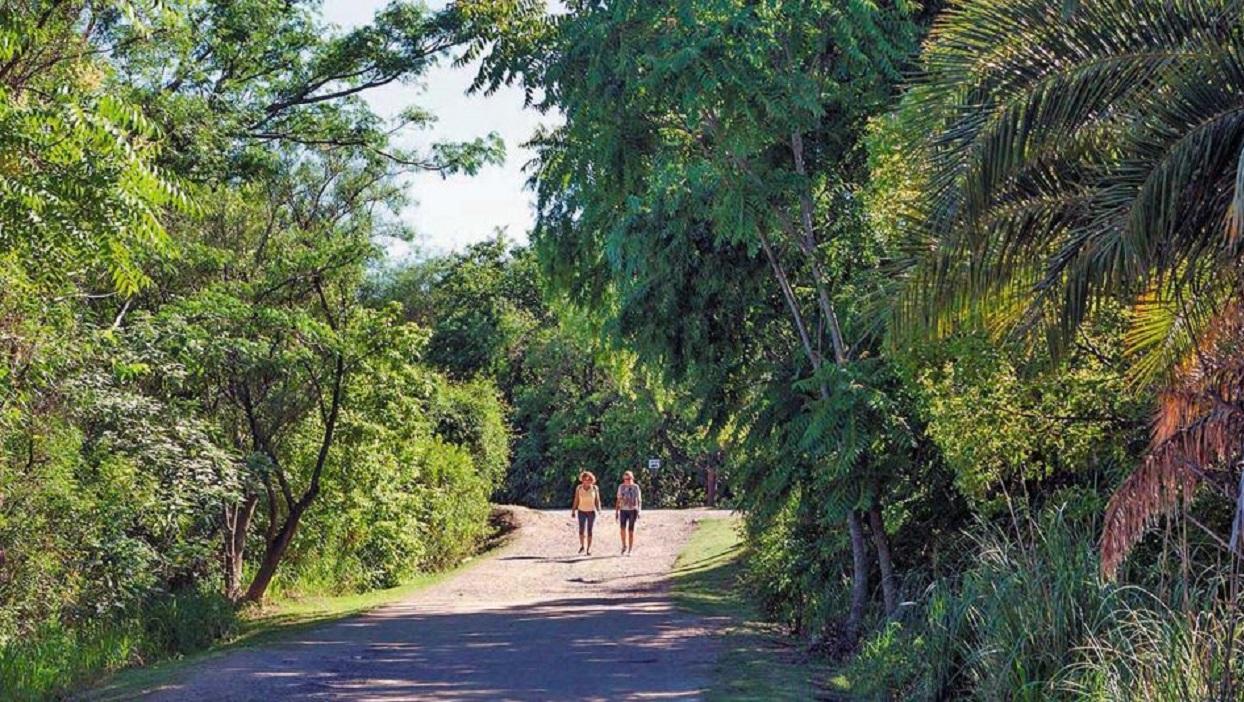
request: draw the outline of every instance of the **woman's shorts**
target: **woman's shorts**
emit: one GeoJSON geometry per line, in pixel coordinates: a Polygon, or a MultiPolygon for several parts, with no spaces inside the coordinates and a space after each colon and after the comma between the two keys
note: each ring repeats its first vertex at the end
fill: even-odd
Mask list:
{"type": "Polygon", "coordinates": [[[621,528],[623,529],[634,530],[639,514],[639,510],[619,510],[621,528]]]}
{"type": "Polygon", "coordinates": [[[596,511],[578,511],[578,516],[579,530],[581,533],[586,532],[590,534],[592,530],[596,516],[596,511]]]}

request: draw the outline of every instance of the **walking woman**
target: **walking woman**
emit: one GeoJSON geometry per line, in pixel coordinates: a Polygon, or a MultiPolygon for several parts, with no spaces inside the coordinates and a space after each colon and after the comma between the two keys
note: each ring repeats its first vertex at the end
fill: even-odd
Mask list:
{"type": "Polygon", "coordinates": [[[623,474],[622,482],[618,487],[615,504],[616,516],[620,526],[622,553],[628,555],[633,552],[635,527],[642,504],[641,490],[635,482],[633,473],[628,470],[623,474]]]}
{"type": "Polygon", "coordinates": [[[579,553],[585,553],[591,556],[591,550],[594,522],[597,514],[601,509],[601,501],[594,474],[588,471],[583,471],[580,475],[580,484],[576,487],[572,504],[572,518],[578,516],[580,546],[579,553]]]}

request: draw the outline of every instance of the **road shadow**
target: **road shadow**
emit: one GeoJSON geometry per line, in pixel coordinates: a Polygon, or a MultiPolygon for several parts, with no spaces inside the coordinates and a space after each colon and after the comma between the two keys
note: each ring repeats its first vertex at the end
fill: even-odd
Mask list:
{"type": "Polygon", "coordinates": [[[714,656],[711,637],[697,630],[690,617],[673,609],[666,596],[639,594],[626,598],[574,597],[484,611],[456,613],[425,613],[413,607],[384,610],[310,631],[294,640],[263,650],[243,651],[224,657],[208,669],[155,692],[149,699],[306,700],[615,700],[638,699],[697,700],[714,656]],[[226,696],[214,695],[213,690],[229,690],[226,696]]]}
{"type": "Polygon", "coordinates": [[[565,564],[599,560],[621,558],[621,554],[613,553],[611,554],[587,555],[557,556],[539,556],[519,555],[499,557],[497,560],[502,561],[522,561],[565,564]]]}

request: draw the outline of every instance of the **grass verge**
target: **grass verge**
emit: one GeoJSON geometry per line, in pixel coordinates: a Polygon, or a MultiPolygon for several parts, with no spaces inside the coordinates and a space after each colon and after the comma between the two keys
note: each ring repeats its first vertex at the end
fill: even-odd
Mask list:
{"type": "Polygon", "coordinates": [[[741,587],[742,555],[743,548],[737,519],[721,518],[702,521],[677,560],[673,574],[673,596],[679,607],[704,616],[727,618],[730,622],[723,636],[722,648],[706,698],[710,702],[745,702],[754,701],[835,699],[820,683],[829,679],[829,668],[806,657],[795,644],[763,621],[741,587]]]}

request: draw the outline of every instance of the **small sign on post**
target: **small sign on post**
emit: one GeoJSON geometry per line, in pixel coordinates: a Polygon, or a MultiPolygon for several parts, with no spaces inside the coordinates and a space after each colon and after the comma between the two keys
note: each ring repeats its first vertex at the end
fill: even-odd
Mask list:
{"type": "Polygon", "coordinates": [[[661,464],[661,460],[656,458],[650,458],[648,461],[648,467],[649,471],[656,471],[660,469],[661,464]]]}

